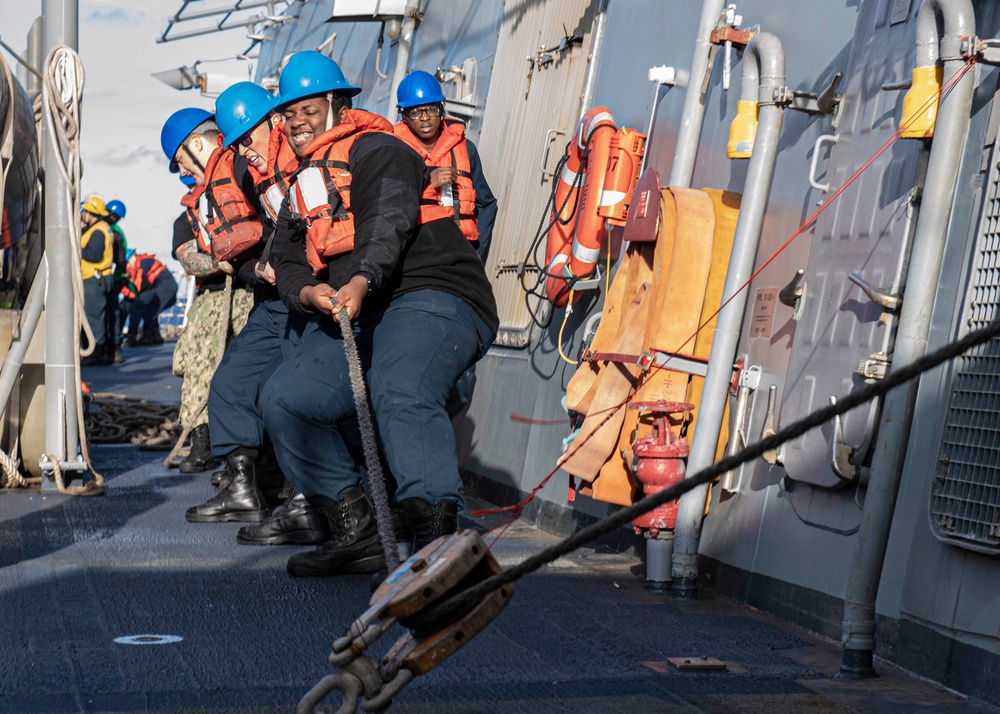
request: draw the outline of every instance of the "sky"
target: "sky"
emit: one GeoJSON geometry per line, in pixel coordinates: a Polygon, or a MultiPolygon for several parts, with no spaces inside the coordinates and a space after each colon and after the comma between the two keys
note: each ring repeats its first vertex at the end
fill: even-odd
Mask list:
{"type": "MultiPolygon", "coordinates": [[[[79,0],[79,53],[85,72],[80,141],[83,166],[81,197],[96,193],[107,201],[116,198],[126,203],[127,215],[121,224],[131,247],[158,255],[175,272],[181,268],[170,256],[173,224],[182,209],[179,201],[185,190],[175,174],[170,174],[159,140],[162,124],[173,111],[190,105],[213,111],[214,99],[201,96],[198,90],[178,91],[152,77],[152,73],[220,58],[231,58],[250,47],[244,28],[158,44],[156,40],[167,27],[167,20],[183,6],[182,0],[79,0]]],[[[33,19],[41,14],[42,0],[0,0],[0,38],[22,54],[33,19]]],[[[234,81],[252,78],[250,61],[206,62],[200,67],[228,75],[234,81]]],[[[206,0],[189,5],[188,13],[231,4],[223,0],[206,0]]],[[[205,21],[190,21],[175,26],[175,33],[203,27],[205,21]]],[[[4,51],[4,57],[15,71],[15,61],[4,51]]]]}

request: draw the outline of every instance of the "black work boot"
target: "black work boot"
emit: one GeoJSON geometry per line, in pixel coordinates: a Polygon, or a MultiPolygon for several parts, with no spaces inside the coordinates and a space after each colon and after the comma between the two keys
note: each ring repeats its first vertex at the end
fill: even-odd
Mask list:
{"type": "Polygon", "coordinates": [[[88,356],[81,359],[81,366],[107,366],[113,364],[113,350],[113,346],[110,347],[112,351],[109,353],[109,345],[100,344],[94,347],[93,352],[88,356]]]}
{"type": "Polygon", "coordinates": [[[189,508],[186,513],[186,519],[190,522],[223,522],[227,521],[260,522],[267,517],[267,506],[265,498],[255,482],[254,469],[254,457],[237,451],[229,455],[228,461],[233,477],[229,485],[203,504],[189,508]]]}
{"type": "Polygon", "coordinates": [[[457,502],[448,500],[439,500],[434,502],[433,506],[423,498],[415,497],[401,500],[399,506],[406,514],[413,532],[413,552],[415,553],[439,537],[454,533],[458,530],[457,509],[457,502]]]}
{"type": "Polygon", "coordinates": [[[203,424],[190,431],[190,448],[188,456],[180,462],[179,469],[181,473],[190,474],[203,472],[215,467],[217,462],[211,453],[210,444],[209,428],[208,424],[203,424]]]}
{"type": "MultiPolygon", "coordinates": [[[[398,558],[401,563],[407,559],[414,552],[413,545],[413,531],[408,518],[403,510],[399,507],[391,509],[391,521],[397,545],[398,558]]],[[[387,578],[389,574],[387,567],[383,567],[374,573],[369,584],[371,593],[374,593],[387,578]]]]}
{"type": "Polygon", "coordinates": [[[373,573],[384,567],[385,559],[373,509],[360,485],[341,494],[338,502],[323,496],[310,496],[309,501],[326,515],[334,531],[333,538],[317,550],[292,556],[286,565],[289,575],[298,577],[325,576],[353,573],[373,573]]]}
{"type": "Polygon", "coordinates": [[[241,527],[237,535],[237,541],[242,544],[261,545],[301,545],[322,544],[330,540],[331,534],[328,518],[301,494],[295,494],[274,510],[262,523],[241,527]]]}
{"type": "Polygon", "coordinates": [[[227,459],[222,468],[212,473],[210,479],[210,484],[220,490],[226,488],[231,481],[233,476],[227,459]]]}
{"type": "Polygon", "coordinates": [[[257,482],[268,501],[271,505],[283,504],[295,494],[294,486],[285,477],[281,470],[273,450],[266,446],[259,449],[256,465],[257,482]]]}
{"type": "Polygon", "coordinates": [[[107,344],[103,346],[103,350],[101,354],[100,363],[103,366],[109,366],[115,363],[114,361],[115,349],[114,344],[107,344]]]}

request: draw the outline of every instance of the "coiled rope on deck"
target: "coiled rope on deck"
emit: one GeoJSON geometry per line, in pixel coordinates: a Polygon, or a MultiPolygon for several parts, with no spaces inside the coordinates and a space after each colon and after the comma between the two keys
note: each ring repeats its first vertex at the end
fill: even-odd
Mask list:
{"type": "Polygon", "coordinates": [[[152,402],[144,398],[137,398],[115,393],[94,393],[89,400],[85,418],[89,440],[93,443],[132,443],[145,450],[169,450],[182,432],[179,420],[179,405],[152,402]]]}

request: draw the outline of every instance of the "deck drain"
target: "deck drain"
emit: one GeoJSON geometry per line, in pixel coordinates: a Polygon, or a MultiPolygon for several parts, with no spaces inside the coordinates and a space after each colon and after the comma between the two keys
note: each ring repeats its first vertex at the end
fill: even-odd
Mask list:
{"type": "Polygon", "coordinates": [[[182,641],[184,637],[172,635],[148,634],[142,634],[138,635],[124,636],[113,639],[116,644],[138,645],[155,645],[173,643],[182,641]]]}

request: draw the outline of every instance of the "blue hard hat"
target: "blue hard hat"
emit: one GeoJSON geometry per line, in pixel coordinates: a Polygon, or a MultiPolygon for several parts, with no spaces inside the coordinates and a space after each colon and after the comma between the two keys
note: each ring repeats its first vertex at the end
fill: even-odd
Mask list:
{"type": "Polygon", "coordinates": [[[161,147],[170,162],[170,169],[171,173],[177,173],[179,169],[173,157],[181,145],[194,129],[206,121],[213,120],[213,115],[204,109],[191,107],[178,110],[171,115],[165,122],[161,131],[161,147]]]}
{"type": "Polygon", "coordinates": [[[230,86],[217,98],[215,106],[215,116],[218,127],[224,138],[223,147],[227,147],[250,131],[273,110],[278,99],[262,87],[251,82],[245,81],[230,86]]]}
{"type": "Polygon", "coordinates": [[[424,71],[417,70],[408,74],[400,83],[397,90],[397,106],[403,109],[415,106],[420,106],[444,102],[445,100],[440,83],[434,76],[424,71]]]}
{"type": "Polygon", "coordinates": [[[135,253],[135,249],[129,248],[126,252],[126,260],[130,260],[135,253]]]}
{"type": "Polygon", "coordinates": [[[303,51],[293,54],[280,74],[279,83],[278,105],[283,106],[306,97],[333,91],[343,91],[353,98],[363,90],[350,84],[335,61],[316,51],[303,51]]]}
{"type": "Polygon", "coordinates": [[[196,185],[196,180],[194,176],[186,175],[181,175],[180,179],[183,184],[188,187],[196,185]]]}
{"type": "Polygon", "coordinates": [[[126,208],[124,203],[120,200],[114,199],[106,203],[106,209],[120,219],[124,218],[126,214],[126,208]]]}

